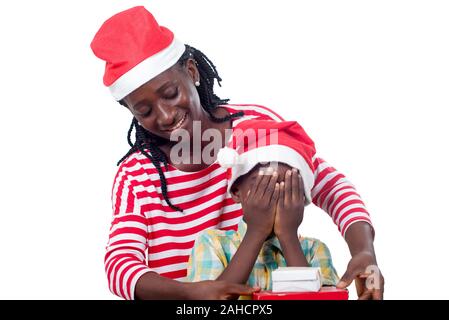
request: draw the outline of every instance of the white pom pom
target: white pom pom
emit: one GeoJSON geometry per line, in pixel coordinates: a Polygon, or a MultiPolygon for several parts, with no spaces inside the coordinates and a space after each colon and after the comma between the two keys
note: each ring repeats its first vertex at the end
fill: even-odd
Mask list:
{"type": "Polygon", "coordinates": [[[221,167],[226,168],[230,168],[232,167],[238,163],[238,158],[239,156],[237,151],[233,149],[228,147],[225,147],[220,149],[217,155],[217,160],[221,167]]]}

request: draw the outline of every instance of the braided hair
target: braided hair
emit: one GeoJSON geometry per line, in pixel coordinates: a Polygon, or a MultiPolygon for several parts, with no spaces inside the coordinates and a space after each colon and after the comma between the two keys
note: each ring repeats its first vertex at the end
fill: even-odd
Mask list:
{"type": "MultiPolygon", "coordinates": [[[[186,44],[186,50],[177,62],[178,65],[184,66],[189,58],[193,58],[196,64],[200,77],[200,85],[197,89],[202,107],[208,114],[213,122],[220,123],[225,122],[231,119],[243,116],[243,112],[239,112],[219,119],[212,112],[220,105],[228,104],[229,99],[220,99],[213,91],[214,82],[215,78],[221,87],[221,79],[217,71],[215,66],[210,59],[199,50],[186,44]]],[[[183,210],[172,204],[168,197],[167,186],[167,182],[160,163],[162,163],[167,170],[168,160],[165,154],[159,147],[167,141],[155,135],[148,131],[139,124],[136,118],[133,118],[127,136],[127,140],[130,147],[129,151],[118,161],[117,166],[121,163],[134,152],[139,151],[149,159],[157,169],[160,178],[162,195],[164,199],[172,210],[183,212],[183,210]],[[131,136],[134,129],[135,131],[135,142],[132,142],[131,136]]],[[[120,104],[126,106],[125,102],[121,99],[120,104]]]]}

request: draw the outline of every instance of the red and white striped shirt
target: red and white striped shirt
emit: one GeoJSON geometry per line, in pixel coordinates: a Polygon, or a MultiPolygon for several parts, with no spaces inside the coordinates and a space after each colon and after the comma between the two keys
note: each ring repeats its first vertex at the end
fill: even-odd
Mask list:
{"type": "MultiPolygon", "coordinates": [[[[183,213],[172,210],[163,199],[159,177],[156,169],[149,159],[138,151],[127,158],[119,168],[114,181],[112,198],[113,208],[113,216],[105,258],[105,267],[110,289],[114,294],[126,299],[134,299],[135,282],[146,272],[153,271],[163,276],[181,281],[185,278],[188,259],[198,233],[208,228],[227,229],[236,229],[242,215],[241,205],[234,202],[227,192],[226,169],[219,166],[217,162],[198,172],[183,172],[170,165],[167,170],[162,167],[167,181],[168,196],[173,204],[183,209],[183,213]]],[[[371,224],[370,218],[364,204],[351,183],[341,174],[320,158],[314,157],[313,162],[314,168],[315,184],[312,190],[313,203],[328,213],[343,235],[351,224],[358,221],[365,221],[371,224]]],[[[230,105],[223,106],[231,113],[243,111],[244,117],[233,120],[233,129],[239,123],[248,119],[284,121],[281,117],[266,107],[255,105],[230,105]]]]}

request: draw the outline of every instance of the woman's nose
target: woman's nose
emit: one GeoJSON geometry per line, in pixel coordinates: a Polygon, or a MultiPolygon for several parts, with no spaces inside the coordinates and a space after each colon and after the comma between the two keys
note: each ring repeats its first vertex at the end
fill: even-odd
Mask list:
{"type": "Polygon", "coordinates": [[[166,105],[159,104],[156,106],[157,112],[157,122],[160,127],[162,130],[166,130],[170,128],[174,123],[176,120],[176,109],[173,107],[166,106],[166,105]]]}

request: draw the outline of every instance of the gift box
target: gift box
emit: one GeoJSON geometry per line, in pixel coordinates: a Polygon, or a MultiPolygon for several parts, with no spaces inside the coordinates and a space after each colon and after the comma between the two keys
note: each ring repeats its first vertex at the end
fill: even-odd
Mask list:
{"type": "Polygon", "coordinates": [[[323,287],[317,292],[280,292],[264,291],[258,292],[253,294],[252,299],[255,300],[348,300],[349,294],[346,289],[339,289],[335,287],[323,287]]]}
{"type": "Polygon", "coordinates": [[[275,292],[318,292],[322,286],[321,273],[320,268],[312,267],[280,267],[272,272],[272,291],[275,292]]]}

